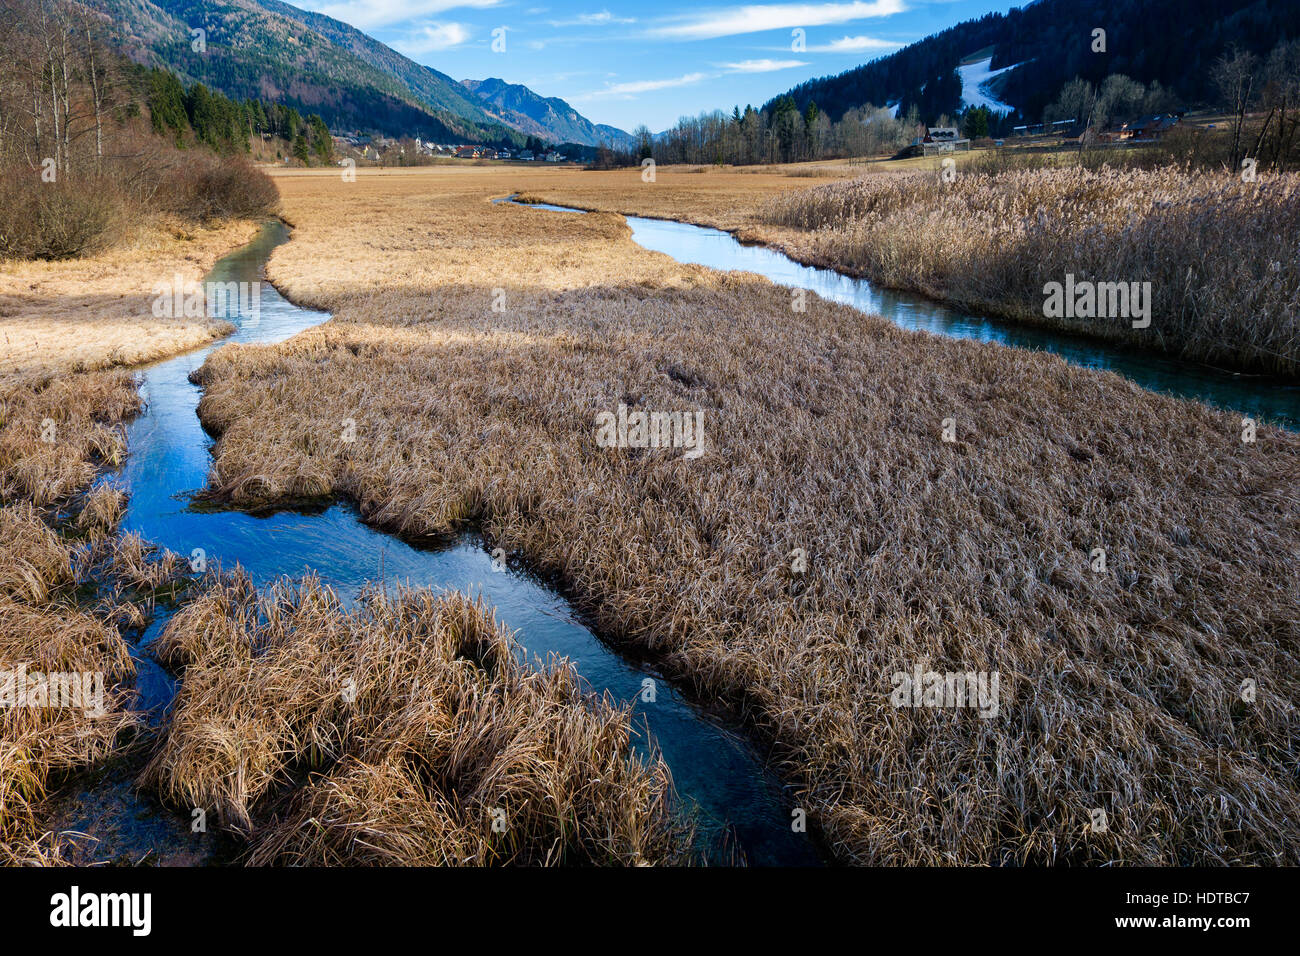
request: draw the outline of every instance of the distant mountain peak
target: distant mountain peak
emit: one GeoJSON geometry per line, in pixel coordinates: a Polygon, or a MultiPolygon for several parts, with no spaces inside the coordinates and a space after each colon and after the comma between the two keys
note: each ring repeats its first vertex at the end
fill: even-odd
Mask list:
{"type": "Polygon", "coordinates": [[[278,0],[83,0],[105,12],[120,27],[123,46],[135,60],[173,70],[186,84],[200,82],[235,99],[252,98],[282,103],[305,113],[318,113],[331,127],[370,130],[392,136],[416,136],[437,142],[519,144],[526,134],[557,142],[594,143],[629,136],[621,131],[594,126],[561,100],[542,98],[529,89],[494,78],[481,83],[459,82],[433,68],[419,64],[349,24],[278,0]],[[206,51],[197,54],[190,47],[190,29],[200,25],[206,30],[206,51]],[[554,116],[541,109],[535,118],[536,103],[549,104],[554,116]]]}
{"type": "Polygon", "coordinates": [[[495,76],[480,80],[466,79],[461,81],[462,86],[477,97],[491,115],[519,131],[547,140],[593,146],[603,144],[618,148],[629,149],[635,144],[629,133],[615,127],[591,122],[564,100],[556,97],[544,97],[522,84],[513,84],[495,76]]]}

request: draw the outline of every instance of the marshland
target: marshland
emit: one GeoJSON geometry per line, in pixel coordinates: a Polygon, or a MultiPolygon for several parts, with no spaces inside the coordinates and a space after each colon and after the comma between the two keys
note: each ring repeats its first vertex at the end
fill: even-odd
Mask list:
{"type": "Polygon", "coordinates": [[[1262,169],[1257,180],[1183,164],[1029,163],[1019,166],[813,162],[748,168],[678,164],[614,170],[447,164],[405,169],[262,168],[206,152],[197,174],[179,149],[141,167],[133,144],[149,130],[123,117],[107,159],[67,164],[57,193],[14,193],[0,220],[64,222],[93,191],[96,229],[70,245],[9,227],[0,281],[0,680],[0,860],[7,864],[228,863],[259,865],[1294,865],[1299,863],[1300,389],[1297,384],[1300,200],[1295,173],[1262,169]],[[1150,323],[1045,315],[1044,287],[1068,276],[1152,283],[1150,323]],[[181,281],[264,282],[255,314],[162,316],[158,289],[181,281]],[[17,674],[101,674],[105,708],[29,706],[15,698],[17,674]],[[631,420],[676,424],[644,442],[625,433],[631,420]]]}

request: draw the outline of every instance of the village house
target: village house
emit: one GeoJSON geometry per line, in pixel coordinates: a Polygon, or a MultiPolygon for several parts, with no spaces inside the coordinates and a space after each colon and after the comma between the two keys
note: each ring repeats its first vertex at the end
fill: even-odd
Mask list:
{"type": "Polygon", "coordinates": [[[1119,139],[1137,142],[1155,142],[1160,140],[1164,134],[1181,123],[1181,114],[1156,114],[1144,117],[1125,124],[1119,129],[1119,139]]]}
{"type": "Polygon", "coordinates": [[[921,142],[923,153],[950,152],[959,149],[970,150],[970,139],[962,138],[958,129],[953,127],[935,127],[928,129],[921,142]]]}

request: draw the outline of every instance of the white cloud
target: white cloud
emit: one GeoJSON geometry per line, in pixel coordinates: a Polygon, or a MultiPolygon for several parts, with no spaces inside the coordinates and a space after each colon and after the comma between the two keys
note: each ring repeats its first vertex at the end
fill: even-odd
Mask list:
{"type": "Polygon", "coordinates": [[[565,20],[555,20],[549,21],[550,25],[555,27],[574,26],[595,26],[611,24],[629,24],[637,22],[635,17],[622,17],[613,15],[608,9],[604,9],[599,12],[580,14],[573,18],[565,20]]]}
{"type": "Polygon", "coordinates": [[[731,63],[719,64],[730,73],[762,73],[809,65],[805,62],[797,60],[778,60],[767,58],[763,59],[754,59],[731,63]]]}
{"type": "Polygon", "coordinates": [[[303,5],[307,8],[365,30],[441,13],[458,8],[484,9],[500,5],[501,0],[324,0],[309,0],[303,5]]]}
{"type": "Polygon", "coordinates": [[[466,25],[452,22],[446,23],[428,23],[413,29],[402,39],[391,44],[398,50],[408,56],[414,56],[447,49],[460,45],[470,38],[471,33],[466,25]]]}
{"type": "Polygon", "coordinates": [[[807,47],[807,52],[830,53],[843,53],[892,49],[900,47],[901,43],[876,38],[864,35],[854,36],[846,36],[824,45],[807,47]]]}
{"type": "Polygon", "coordinates": [[[712,73],[696,72],[674,78],[653,80],[634,81],[610,85],[603,89],[582,94],[572,99],[588,99],[614,96],[628,98],[636,94],[670,88],[691,85],[712,77],[712,73]]]}
{"type": "Polygon", "coordinates": [[[723,8],[705,13],[676,18],[672,22],[650,29],[649,35],[668,38],[703,39],[745,34],[770,30],[817,26],[875,17],[887,17],[908,10],[904,0],[854,0],[850,2],[807,3],[756,5],[723,8]]]}

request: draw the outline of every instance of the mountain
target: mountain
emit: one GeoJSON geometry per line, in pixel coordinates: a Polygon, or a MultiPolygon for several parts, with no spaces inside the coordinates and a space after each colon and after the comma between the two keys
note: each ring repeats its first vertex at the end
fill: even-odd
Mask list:
{"type": "Polygon", "coordinates": [[[489,111],[503,122],[518,130],[543,139],[592,146],[604,144],[614,148],[631,149],[636,145],[633,137],[623,130],[603,124],[594,124],[580,114],[562,99],[541,96],[525,86],[506,82],[496,77],[482,80],[462,80],[462,86],[489,107],[489,111]]]}
{"type": "Polygon", "coordinates": [[[255,0],[265,9],[303,24],[401,84],[426,104],[478,122],[493,122],[475,98],[466,96],[463,87],[449,76],[429,67],[418,64],[350,25],[321,14],[305,11],[278,0],[255,0]]]}
{"type": "Polygon", "coordinates": [[[482,103],[449,76],[419,65],[345,23],[274,0],[84,0],[110,17],[124,51],[138,62],[169,68],[187,83],[200,82],[233,98],[254,98],[292,106],[305,113],[318,113],[333,128],[362,129],[394,136],[407,135],[440,141],[519,145],[525,137],[489,113],[482,103]],[[206,30],[201,50],[191,31],[206,30]]]}
{"type": "MultiPolygon", "coordinates": [[[[1098,85],[1108,74],[1121,73],[1145,84],[1157,81],[1188,105],[1210,101],[1215,95],[1210,71],[1215,60],[1234,44],[1265,56],[1279,40],[1300,36],[1300,3],[1269,0],[1037,0],[1025,6],[967,21],[912,44],[892,54],[837,75],[807,81],[787,91],[801,112],[812,102],[836,121],[850,108],[898,103],[903,113],[914,103],[926,118],[960,109],[963,86],[957,68],[981,50],[992,60],[981,64],[982,71],[1001,71],[982,92],[1016,108],[1022,116],[1037,121],[1064,84],[1078,76],[1098,85]],[[1105,29],[1105,53],[1092,51],[1096,28],[1105,29]]],[[[782,97],[776,97],[763,107],[770,112],[782,97]]]]}

